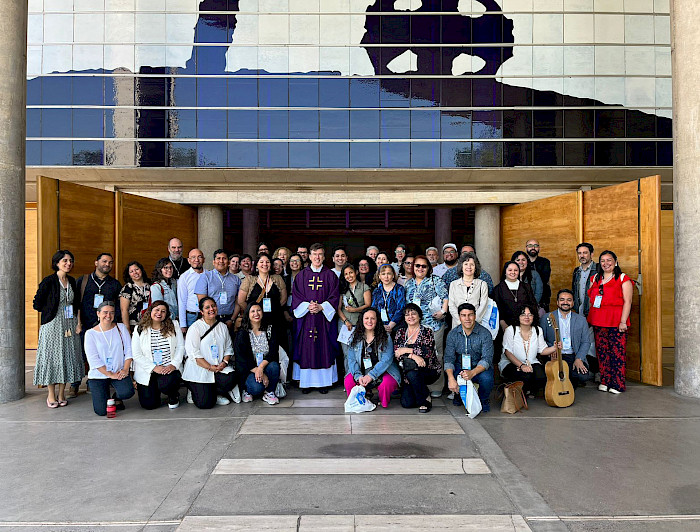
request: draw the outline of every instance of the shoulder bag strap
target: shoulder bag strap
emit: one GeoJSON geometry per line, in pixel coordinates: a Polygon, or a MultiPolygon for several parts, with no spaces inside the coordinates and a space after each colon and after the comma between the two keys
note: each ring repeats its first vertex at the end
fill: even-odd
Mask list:
{"type": "Polygon", "coordinates": [[[207,335],[213,331],[219,323],[221,323],[217,316],[217,319],[215,323],[200,337],[200,341],[204,339],[207,335]]]}

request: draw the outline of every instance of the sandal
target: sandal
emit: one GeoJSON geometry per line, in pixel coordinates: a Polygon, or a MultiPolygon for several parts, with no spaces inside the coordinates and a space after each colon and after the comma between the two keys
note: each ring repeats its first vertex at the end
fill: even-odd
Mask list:
{"type": "Polygon", "coordinates": [[[432,407],[432,402],[428,402],[425,404],[420,406],[418,410],[420,414],[421,413],[427,413],[431,411],[432,407]]]}
{"type": "Polygon", "coordinates": [[[67,406],[68,402],[66,399],[60,400],[59,398],[58,402],[58,406],[60,407],[64,407],[67,406]]]}
{"type": "Polygon", "coordinates": [[[53,402],[49,401],[48,396],[46,401],[48,409],[49,408],[54,409],[59,407],[59,403],[57,402],[53,402]]]}

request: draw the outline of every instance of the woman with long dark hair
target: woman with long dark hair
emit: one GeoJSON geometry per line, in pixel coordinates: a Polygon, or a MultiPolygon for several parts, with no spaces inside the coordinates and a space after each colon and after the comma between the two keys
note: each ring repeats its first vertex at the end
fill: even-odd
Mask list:
{"type": "Polygon", "coordinates": [[[138,323],[142,315],[147,308],[150,297],[150,282],[142,265],[136,261],[131,261],[126,266],[123,273],[124,285],[119,295],[122,320],[129,334],[138,323]]]}
{"type": "Polygon", "coordinates": [[[348,372],[344,381],[345,390],[348,396],[355,385],[361,385],[368,389],[376,388],[382,407],[387,408],[392,394],[398,387],[398,383],[401,378],[399,369],[394,358],[394,352],[392,340],[381,323],[379,312],[376,308],[371,307],[364,310],[359,319],[351,340],[348,353],[348,372]]]}
{"type": "Polygon", "coordinates": [[[169,409],[176,409],[179,405],[179,390],[185,347],[185,341],[178,320],[172,320],[169,306],[164,300],[156,300],[150,304],[133,333],[131,345],[134,369],[134,378],[137,383],[137,390],[139,402],[144,409],[151,410],[161,406],[161,394],[167,395],[169,409]]]}
{"type": "Polygon", "coordinates": [[[590,308],[587,320],[593,326],[597,356],[600,367],[601,380],[598,390],[615,394],[625,391],[626,363],[626,347],[633,293],[633,284],[630,278],[622,272],[614,252],[607,250],[601,253],[599,259],[600,270],[592,280],[588,293],[590,308]]]}
{"type": "Polygon", "coordinates": [[[177,280],[174,276],[174,268],[169,258],[162,258],[156,263],[151,280],[152,283],[150,291],[150,302],[157,301],[165,301],[168,305],[170,316],[178,316],[177,287],[177,280]]]}
{"type": "Polygon", "coordinates": [[[522,251],[517,251],[511,256],[511,261],[516,262],[520,269],[520,280],[528,284],[531,288],[534,294],[535,299],[539,302],[542,296],[544,287],[541,277],[534,267],[532,262],[528,258],[527,252],[522,251]]]}
{"type": "MultiPolygon", "coordinates": [[[[357,273],[355,268],[351,263],[347,263],[342,267],[339,282],[339,287],[340,299],[338,309],[338,315],[339,321],[338,326],[339,330],[344,326],[349,332],[355,327],[359,319],[361,312],[372,305],[372,295],[369,286],[358,279],[357,273]]],[[[340,342],[343,353],[345,359],[347,359],[348,349],[348,345],[344,343],[340,342]]],[[[347,361],[345,361],[345,368],[347,368],[347,361]]]]}
{"type": "Polygon", "coordinates": [[[372,289],[376,288],[375,277],[377,270],[377,266],[374,260],[368,256],[364,256],[356,260],[355,265],[358,274],[358,278],[372,289]]]}
{"type": "Polygon", "coordinates": [[[74,265],[74,256],[69,250],[58,250],[52,257],[52,268],[55,272],[41,281],[33,301],[33,308],[41,313],[41,319],[33,381],[34,385],[46,386],[48,391],[47,406],[53,408],[67,405],[65,390],[67,383],[80,382],[84,374],[80,336],[79,298],[75,279],[69,275],[74,265]],[[56,393],[56,384],[58,384],[58,397],[56,393]]]}

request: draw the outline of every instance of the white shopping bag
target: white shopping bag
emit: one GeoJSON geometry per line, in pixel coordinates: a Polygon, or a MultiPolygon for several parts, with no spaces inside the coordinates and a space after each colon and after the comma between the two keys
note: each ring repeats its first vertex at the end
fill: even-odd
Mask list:
{"type": "Polygon", "coordinates": [[[365,395],[366,391],[364,387],[356,384],[352,389],[345,403],[345,413],[359,413],[373,411],[377,406],[367,399],[365,395]]]}
{"type": "Polygon", "coordinates": [[[460,395],[467,411],[467,415],[472,419],[476,417],[482,410],[482,406],[477,392],[471,380],[466,381],[466,385],[460,386],[460,395]]]}
{"type": "Polygon", "coordinates": [[[493,341],[495,340],[498,334],[499,330],[499,311],[497,305],[493,299],[489,298],[486,312],[480,322],[480,324],[488,329],[491,333],[493,341]]]}

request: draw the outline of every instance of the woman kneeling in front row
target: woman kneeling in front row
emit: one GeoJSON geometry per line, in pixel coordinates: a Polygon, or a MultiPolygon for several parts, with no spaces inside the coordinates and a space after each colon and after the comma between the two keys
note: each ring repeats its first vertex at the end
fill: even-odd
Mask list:
{"type": "Polygon", "coordinates": [[[185,343],[187,357],[182,377],[189,389],[188,396],[188,402],[193,402],[198,408],[205,409],[213,408],[214,404],[225,405],[231,403],[227,397],[236,384],[236,377],[233,369],[229,364],[232,353],[232,344],[228,328],[224,323],[218,320],[218,310],[215,300],[210,297],[203,297],[198,304],[203,317],[188,328],[185,343]]]}
{"type": "Polygon", "coordinates": [[[242,392],[242,402],[251,402],[253,398],[262,396],[263,401],[271,405],[279,404],[279,400],[275,394],[280,372],[279,359],[279,344],[275,327],[271,326],[263,327],[263,308],[260,303],[252,302],[248,307],[243,318],[241,329],[237,333],[235,344],[235,362],[239,388],[242,392]]]}
{"type": "Polygon", "coordinates": [[[178,322],[171,319],[169,306],[164,300],[155,300],[144,313],[133,333],[132,348],[135,370],[134,377],[137,383],[138,399],[143,408],[151,410],[161,407],[161,394],[168,396],[168,405],[171,410],[179,406],[179,392],[182,364],[185,348],[185,342],[178,322]]]}
{"type": "Polygon", "coordinates": [[[353,334],[349,347],[347,360],[348,364],[348,373],[345,378],[344,385],[348,396],[353,387],[358,384],[367,388],[377,388],[379,397],[382,407],[387,408],[389,404],[391,395],[398,387],[398,383],[400,379],[400,371],[394,359],[394,351],[392,341],[379,318],[379,312],[371,306],[363,311],[353,334]]]}
{"type": "Polygon", "coordinates": [[[114,387],[115,393],[112,397],[117,400],[117,409],[122,411],[125,407],[121,401],[134,396],[133,384],[129,375],[129,371],[132,361],[131,338],[124,324],[114,324],[115,310],[115,303],[110,301],[103,301],[97,308],[98,325],[86,332],[85,339],[85,352],[90,368],[88,375],[89,387],[92,396],[93,408],[96,414],[102,416],[106,415],[107,401],[110,397],[110,386],[114,387]]]}

